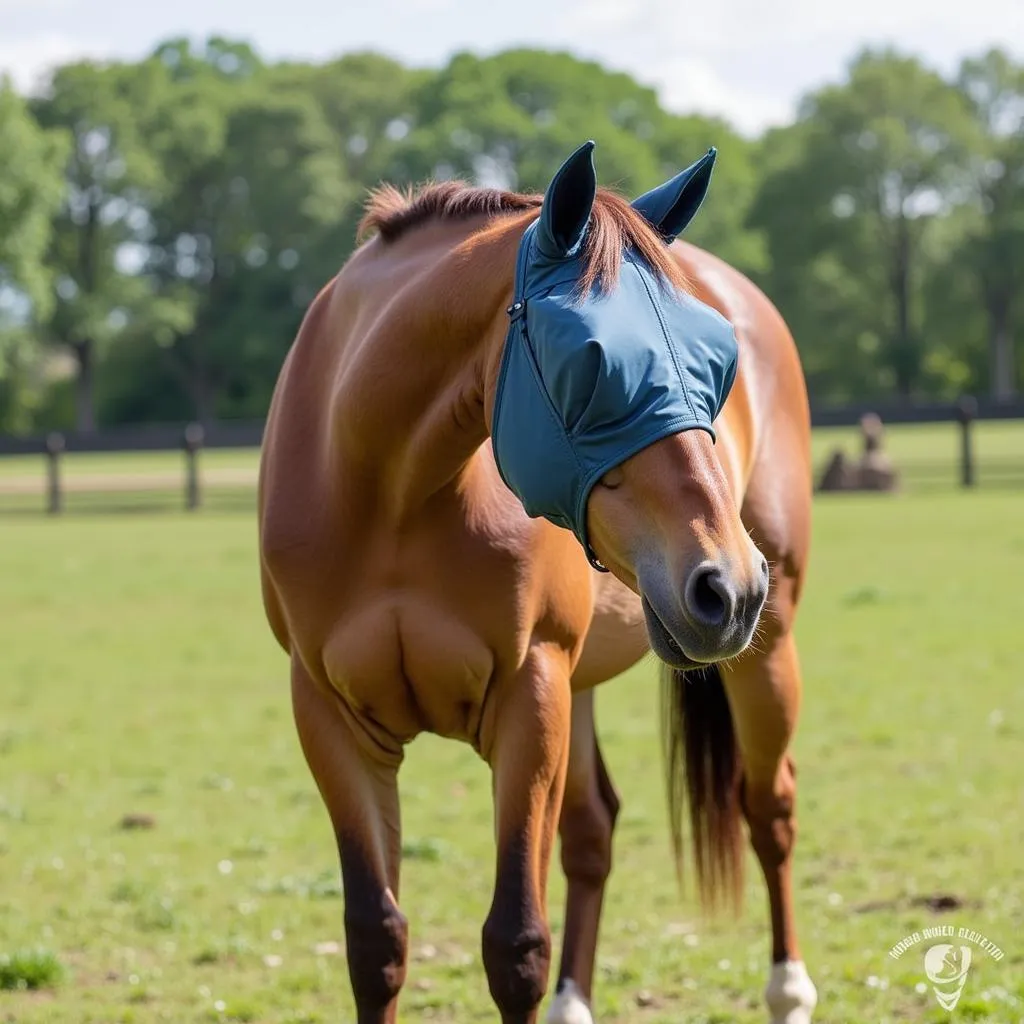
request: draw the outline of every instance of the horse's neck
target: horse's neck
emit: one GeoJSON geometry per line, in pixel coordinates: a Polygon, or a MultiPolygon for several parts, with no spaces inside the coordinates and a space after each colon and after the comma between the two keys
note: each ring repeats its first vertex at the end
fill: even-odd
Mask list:
{"type": "MultiPolygon", "coordinates": [[[[372,335],[359,345],[336,403],[350,424],[357,424],[349,451],[359,450],[383,489],[380,495],[390,519],[405,520],[441,489],[457,481],[487,438],[495,384],[507,327],[506,309],[512,292],[516,241],[521,231],[493,229],[475,234],[464,228],[462,234],[442,243],[424,237],[417,273],[408,275],[409,283],[396,296],[385,293],[389,276],[382,266],[380,293],[372,298],[389,307],[372,329],[372,335]]],[[[420,241],[413,236],[396,244],[409,247],[420,241]]],[[[390,253],[385,248],[377,258],[387,262],[390,253]]]]}

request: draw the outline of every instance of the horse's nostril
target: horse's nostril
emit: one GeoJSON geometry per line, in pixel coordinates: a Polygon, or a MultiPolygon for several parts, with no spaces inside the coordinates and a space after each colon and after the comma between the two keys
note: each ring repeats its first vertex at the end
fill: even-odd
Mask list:
{"type": "Polygon", "coordinates": [[[687,582],[685,595],[687,608],[691,617],[697,624],[707,627],[719,627],[732,618],[735,607],[735,596],[725,578],[716,567],[703,567],[694,571],[687,582]]]}

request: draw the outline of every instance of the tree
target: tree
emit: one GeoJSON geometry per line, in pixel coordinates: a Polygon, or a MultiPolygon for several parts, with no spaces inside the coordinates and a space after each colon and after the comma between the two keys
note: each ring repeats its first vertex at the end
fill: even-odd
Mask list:
{"type": "Polygon", "coordinates": [[[49,263],[56,277],[56,305],[43,329],[46,339],[72,352],[76,363],[76,414],[78,430],[91,431],[96,428],[95,385],[97,365],[105,347],[123,330],[133,309],[146,301],[146,291],[143,280],[124,271],[137,262],[148,224],[148,210],[162,183],[159,165],[141,143],[136,127],[136,112],[157,82],[133,65],[102,66],[83,61],[58,69],[48,94],[32,104],[37,119],[44,127],[64,129],[72,140],[64,170],[64,199],[55,221],[49,263]]]}
{"type": "Polygon", "coordinates": [[[242,61],[228,64],[238,74],[224,74],[220,55],[229,45],[223,41],[199,54],[164,48],[153,58],[164,63],[172,51],[173,84],[160,107],[146,114],[141,130],[166,169],[169,183],[163,199],[153,207],[147,271],[158,296],[175,312],[187,307],[188,315],[148,333],[156,340],[162,357],[190,394],[195,415],[205,422],[224,413],[255,415],[264,413],[277,370],[314,289],[328,276],[319,262],[319,233],[339,220],[347,193],[336,139],[312,95],[278,87],[264,69],[242,61]]]}
{"type": "Polygon", "coordinates": [[[914,59],[888,51],[862,53],[851,65],[848,82],[822,89],[804,100],[796,125],[769,134],[765,142],[766,172],[754,210],[752,222],[766,231],[772,261],[771,288],[784,299],[783,312],[802,323],[804,346],[822,346],[808,357],[836,398],[851,384],[850,369],[864,388],[891,390],[906,398],[925,384],[925,341],[921,328],[928,234],[936,222],[949,215],[965,182],[966,155],[977,139],[965,101],[955,88],[914,59]]]}
{"type": "Polygon", "coordinates": [[[202,44],[172,38],[136,64],[69,64],[58,71],[47,94],[28,104],[0,85],[0,420],[29,425],[28,373],[44,363],[32,354],[57,351],[75,367],[75,385],[53,390],[62,419],[74,404],[80,430],[116,420],[263,414],[282,359],[311,297],[350,254],[365,192],[385,179],[400,185],[451,177],[526,191],[540,191],[564,156],[588,136],[596,139],[601,180],[630,197],[664,180],[715,145],[720,153],[710,197],[686,237],[750,274],[779,306],[796,335],[813,395],[819,402],[883,394],[952,396],[985,383],[998,399],[1013,395],[1024,367],[1014,354],[1024,333],[1024,69],[998,50],[965,62],[954,82],[891,50],[864,51],[853,60],[844,79],[806,97],[795,123],[750,142],[719,120],[665,112],[655,92],[627,76],[564,53],[515,48],[484,58],[461,52],[438,70],[412,69],[378,53],[354,53],[318,66],[297,61],[268,65],[243,41],[214,36],[202,44]]]}
{"type": "Polygon", "coordinates": [[[51,219],[61,200],[62,181],[61,168],[67,141],[58,133],[41,131],[31,117],[24,103],[7,80],[0,77],[0,424],[9,429],[24,426],[25,377],[33,360],[34,350],[31,320],[47,316],[52,306],[52,275],[45,261],[51,233],[51,219]]]}
{"type": "Polygon", "coordinates": [[[42,132],[33,120],[24,103],[5,78],[0,78],[0,289],[23,296],[37,311],[45,313],[49,310],[51,278],[45,260],[51,229],[50,218],[60,202],[62,181],[59,167],[66,149],[66,141],[59,132],[42,132]]]}
{"type": "Polygon", "coordinates": [[[383,175],[395,181],[415,182],[428,178],[461,177],[482,184],[540,192],[563,158],[586,138],[595,138],[601,179],[628,195],[636,195],[673,175],[715,144],[723,151],[708,211],[697,220],[689,237],[750,270],[761,269],[764,252],[757,234],[743,223],[755,188],[750,146],[723,122],[701,117],[677,117],[661,109],[655,92],[628,76],[564,53],[515,48],[484,59],[459,53],[439,73],[422,83],[415,96],[414,114],[392,129],[405,138],[381,167],[383,175]]]}
{"type": "Polygon", "coordinates": [[[1006,53],[995,49],[980,58],[964,61],[957,80],[979,127],[982,141],[971,162],[980,215],[956,261],[971,267],[987,319],[990,394],[998,401],[1013,398],[1017,389],[1014,330],[1015,315],[1024,311],[1019,295],[1024,288],[1024,66],[1014,63],[1006,53]]]}
{"type": "Polygon", "coordinates": [[[430,81],[436,72],[409,68],[387,57],[369,52],[356,52],[322,65],[283,63],[267,68],[266,80],[268,89],[307,96],[313,99],[334,136],[344,184],[344,208],[335,231],[323,236],[325,259],[339,265],[352,249],[366,191],[388,177],[395,166],[396,156],[416,122],[416,100],[418,91],[430,81]]]}

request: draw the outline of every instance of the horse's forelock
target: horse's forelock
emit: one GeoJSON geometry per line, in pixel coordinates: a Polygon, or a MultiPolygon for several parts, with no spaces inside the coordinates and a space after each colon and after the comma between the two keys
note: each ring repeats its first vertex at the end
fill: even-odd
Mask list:
{"type": "MultiPolygon", "coordinates": [[[[544,196],[471,186],[459,181],[428,183],[417,190],[401,191],[390,184],[370,191],[356,237],[363,240],[376,232],[386,244],[394,242],[416,227],[432,220],[460,220],[481,216],[491,217],[540,209],[544,196]]],[[[585,294],[594,286],[611,289],[617,281],[624,251],[631,248],[662,279],[682,289],[688,288],[687,281],[660,238],[642,216],[620,194],[601,188],[598,192],[584,246],[581,291],[585,294]]]]}

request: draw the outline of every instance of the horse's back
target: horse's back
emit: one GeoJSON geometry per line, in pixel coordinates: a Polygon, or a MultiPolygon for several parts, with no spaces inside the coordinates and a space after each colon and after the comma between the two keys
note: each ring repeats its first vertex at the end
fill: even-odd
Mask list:
{"type": "Polygon", "coordinates": [[[757,457],[771,454],[763,452],[766,433],[785,432],[792,447],[782,458],[799,461],[809,453],[810,420],[805,381],[795,343],[783,317],[765,294],[744,274],[715,256],[692,245],[677,243],[672,251],[692,283],[698,297],[721,312],[735,326],[740,345],[739,370],[735,387],[723,411],[721,427],[731,435],[743,434],[744,451],[753,464],[757,457]]]}

